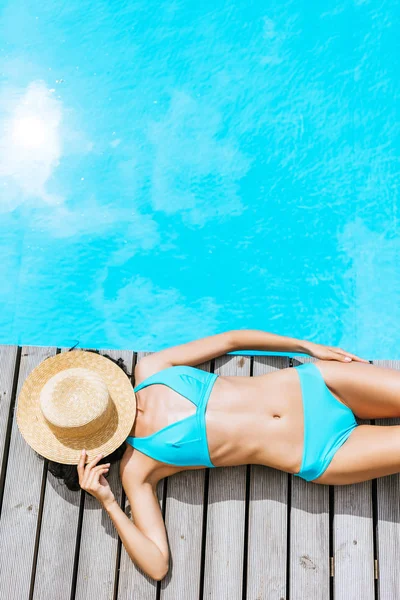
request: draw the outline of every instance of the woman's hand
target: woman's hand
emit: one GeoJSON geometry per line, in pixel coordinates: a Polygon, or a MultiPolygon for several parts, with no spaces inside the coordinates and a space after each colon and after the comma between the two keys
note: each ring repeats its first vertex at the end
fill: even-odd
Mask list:
{"type": "Polygon", "coordinates": [[[85,461],[86,453],[83,449],[81,455],[77,468],[79,476],[79,483],[82,489],[83,489],[95,497],[103,506],[115,500],[115,498],[107,480],[106,479],[103,474],[109,471],[110,463],[95,466],[97,462],[104,456],[101,453],[85,466],[85,461]]]}
{"type": "Polygon", "coordinates": [[[334,360],[344,362],[351,362],[352,360],[360,362],[369,363],[369,361],[347,352],[340,348],[326,346],[319,344],[311,342],[307,342],[307,353],[312,356],[318,359],[327,360],[334,360]]]}

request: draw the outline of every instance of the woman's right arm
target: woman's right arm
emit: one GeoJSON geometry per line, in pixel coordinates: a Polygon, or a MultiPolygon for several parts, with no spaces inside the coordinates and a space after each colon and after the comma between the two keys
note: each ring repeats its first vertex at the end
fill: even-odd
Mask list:
{"type": "Polygon", "coordinates": [[[165,577],[168,571],[169,563],[169,551],[165,527],[155,489],[150,483],[143,483],[139,484],[132,482],[128,483],[124,482],[124,486],[131,508],[134,524],[120,507],[115,499],[108,502],[103,503],[103,507],[107,511],[117,530],[123,544],[131,560],[152,578],[159,581],[165,577]]]}

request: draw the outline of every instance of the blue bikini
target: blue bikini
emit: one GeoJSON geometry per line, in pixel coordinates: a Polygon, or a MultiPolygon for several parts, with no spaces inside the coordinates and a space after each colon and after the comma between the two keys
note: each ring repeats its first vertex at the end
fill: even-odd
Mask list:
{"type": "Polygon", "coordinates": [[[304,428],[304,436],[303,455],[300,470],[296,475],[308,481],[316,480],[327,469],[336,452],[344,443],[358,424],[351,409],[337,400],[327,386],[318,367],[310,362],[295,367],[300,379],[303,404],[304,428]]]}
{"type": "Polygon", "coordinates": [[[126,441],[141,452],[163,463],[181,466],[199,466],[214,467],[210,459],[206,433],[205,414],[208,400],[213,386],[218,375],[187,366],[179,365],[163,369],[142,381],[134,390],[136,392],[152,384],[164,384],[177,392],[192,402],[197,408],[196,412],[192,415],[167,426],[149,436],[141,437],[128,437],[126,441]]]}
{"type": "MultiPolygon", "coordinates": [[[[192,402],[197,408],[195,414],[171,424],[148,436],[142,437],[128,437],[126,441],[141,452],[163,463],[181,466],[198,466],[215,467],[211,461],[207,440],[205,418],[207,403],[216,379],[219,375],[206,372],[193,367],[179,365],[166,368],[145,379],[133,390],[136,392],[152,384],[161,384],[166,385],[192,402]]],[[[316,479],[325,471],[339,447],[343,444],[357,425],[353,412],[335,398],[326,385],[319,369],[312,363],[304,363],[294,368],[299,375],[302,394],[304,421],[304,442],[302,462],[300,470],[296,475],[308,481],[316,479]]]]}

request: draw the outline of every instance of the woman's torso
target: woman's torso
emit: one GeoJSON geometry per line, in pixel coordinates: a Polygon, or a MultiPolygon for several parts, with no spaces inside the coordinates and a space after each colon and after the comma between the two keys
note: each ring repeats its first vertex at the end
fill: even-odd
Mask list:
{"type": "MultiPolygon", "coordinates": [[[[261,464],[297,474],[300,469],[303,445],[303,414],[300,381],[295,368],[285,368],[264,375],[251,377],[241,376],[219,376],[214,383],[208,402],[205,415],[207,441],[211,460],[214,466],[235,466],[243,464],[261,464]]],[[[144,437],[150,435],[168,425],[191,415],[196,411],[196,407],[188,400],[175,391],[161,384],[154,384],[136,392],[137,414],[130,436],[144,437]]],[[[140,472],[147,472],[147,479],[154,476],[157,480],[184,470],[204,467],[188,467],[171,465],[159,462],[133,448],[129,445],[123,458],[125,463],[135,457],[135,463],[139,459],[143,467],[140,472]]],[[[140,380],[135,382],[139,386],[140,380]]]]}

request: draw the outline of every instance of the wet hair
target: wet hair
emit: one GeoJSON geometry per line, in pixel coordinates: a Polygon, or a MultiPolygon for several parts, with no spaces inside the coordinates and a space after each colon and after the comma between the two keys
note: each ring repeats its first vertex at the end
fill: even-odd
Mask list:
{"type": "MultiPolygon", "coordinates": [[[[77,465],[65,464],[54,461],[48,460],[48,469],[53,476],[63,481],[69,490],[74,491],[82,490],[79,484],[79,478],[77,469],[77,465]]],[[[125,440],[122,445],[112,452],[97,462],[97,465],[108,463],[112,464],[121,460],[126,448],[125,440]]],[[[122,358],[114,359],[106,353],[102,355],[112,361],[120,367],[128,377],[131,377],[122,358]]],[[[87,350],[87,351],[99,354],[99,350],[87,350]]],[[[45,458],[36,452],[35,453],[39,458],[43,459],[45,458]]],[[[108,478],[108,473],[104,474],[104,476],[108,478]]],[[[73,346],[69,351],[74,350],[73,346]]]]}

